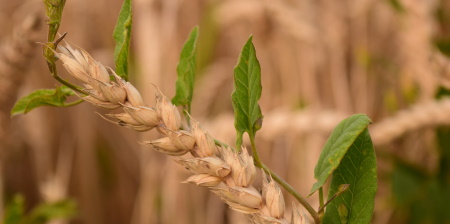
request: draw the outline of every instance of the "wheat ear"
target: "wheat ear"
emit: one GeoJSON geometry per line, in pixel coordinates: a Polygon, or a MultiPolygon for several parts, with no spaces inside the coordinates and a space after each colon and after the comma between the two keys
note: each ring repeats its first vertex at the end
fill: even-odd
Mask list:
{"type": "Polygon", "coordinates": [[[241,153],[237,152],[226,146],[216,146],[214,139],[205,131],[195,119],[191,118],[189,128],[181,129],[182,121],[178,110],[158,89],[156,93],[156,107],[150,107],[145,104],[139,92],[131,83],[127,82],[120,77],[111,69],[107,70],[103,65],[96,61],[84,50],[73,49],[69,44],[64,47],[60,46],[57,55],[71,75],[84,83],[85,91],[88,95],[80,97],[98,107],[107,109],[122,108],[124,112],[117,114],[107,114],[116,125],[124,126],[136,131],[147,131],[155,128],[166,137],[155,140],[142,142],[142,144],[153,147],[157,151],[173,156],[177,156],[176,161],[194,174],[183,182],[207,187],[218,196],[234,210],[246,214],[252,223],[308,223],[305,219],[296,217],[303,212],[297,210],[292,213],[297,215],[292,222],[287,221],[284,217],[285,205],[283,196],[279,187],[270,177],[263,176],[263,184],[262,193],[254,188],[253,184],[256,174],[256,169],[252,157],[248,154],[247,149],[243,148],[241,153]],[[190,158],[180,158],[188,152],[193,156],[190,158]],[[115,80],[110,80],[111,75],[115,80]]]}

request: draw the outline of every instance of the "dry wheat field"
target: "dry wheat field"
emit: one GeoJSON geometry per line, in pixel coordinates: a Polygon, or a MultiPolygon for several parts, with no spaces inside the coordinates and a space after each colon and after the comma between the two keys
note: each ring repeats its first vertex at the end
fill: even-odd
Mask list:
{"type": "MultiPolygon", "coordinates": [[[[369,128],[377,157],[378,186],[372,224],[396,223],[433,224],[450,223],[448,204],[450,200],[450,0],[444,0],[220,0],[133,0],[133,30],[131,36],[129,80],[147,103],[153,105],[163,98],[155,98],[156,86],[170,99],[175,95],[176,68],[182,46],[193,27],[199,25],[197,72],[191,115],[215,138],[227,143],[235,143],[234,114],[230,95],[233,90],[233,71],[242,46],[251,34],[261,66],[262,97],[259,101],[264,118],[263,126],[256,137],[261,160],[295,188],[302,195],[307,196],[314,182],[314,167],[324,144],[334,127],[344,118],[355,113],[366,113],[373,121],[369,128]]],[[[68,199],[75,204],[75,214],[69,219],[56,219],[47,223],[112,224],[240,224],[251,223],[246,216],[233,210],[207,189],[183,182],[192,174],[179,165],[180,161],[145,146],[145,142],[171,133],[162,131],[137,132],[115,125],[99,116],[110,111],[84,103],[68,108],[40,107],[26,114],[11,117],[10,113],[15,101],[35,90],[57,86],[42,55],[42,43],[46,42],[47,22],[43,0],[0,0],[0,166],[0,219],[5,221],[8,209],[18,194],[24,201],[25,211],[30,211],[40,204],[68,199]]],[[[91,56],[104,65],[114,68],[114,41],[112,35],[123,0],[67,0],[59,33],[68,32],[65,38],[72,46],[85,49],[91,56]]],[[[287,217],[292,213],[291,204],[295,199],[283,190],[287,217]]],[[[74,81],[59,61],[59,75],[74,81]]],[[[306,198],[314,208],[319,208],[318,195],[306,198]]],[[[252,185],[258,190],[264,185],[260,174],[252,185]]],[[[245,138],[244,145],[251,145],[245,138]]]]}

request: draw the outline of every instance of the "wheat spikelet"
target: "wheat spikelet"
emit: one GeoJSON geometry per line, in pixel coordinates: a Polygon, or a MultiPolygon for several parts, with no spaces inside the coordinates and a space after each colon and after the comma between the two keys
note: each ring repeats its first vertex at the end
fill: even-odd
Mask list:
{"type": "MultiPolygon", "coordinates": [[[[191,118],[189,128],[181,129],[182,121],[178,109],[158,90],[156,94],[156,107],[150,107],[145,104],[139,92],[131,83],[127,82],[117,75],[110,68],[111,75],[104,66],[97,62],[86,52],[82,50],[73,49],[69,44],[64,47],[59,47],[60,52],[55,54],[63,62],[65,67],[73,77],[83,82],[86,91],[89,95],[80,97],[98,107],[109,109],[121,107],[125,113],[107,115],[116,120],[110,121],[137,131],[146,131],[155,128],[166,137],[155,140],[142,142],[142,144],[151,146],[156,150],[172,156],[182,156],[189,152],[194,157],[188,158],[178,158],[177,162],[193,173],[185,182],[207,187],[218,196],[234,210],[246,214],[252,223],[289,223],[284,217],[285,206],[283,196],[277,184],[270,178],[264,176],[262,194],[252,186],[257,172],[252,158],[244,147],[240,153],[226,146],[216,146],[214,140],[200,125],[195,119],[191,118]],[[114,76],[114,80],[110,80],[110,76],[114,76]]],[[[297,218],[293,223],[306,223],[305,219],[297,218]]]]}

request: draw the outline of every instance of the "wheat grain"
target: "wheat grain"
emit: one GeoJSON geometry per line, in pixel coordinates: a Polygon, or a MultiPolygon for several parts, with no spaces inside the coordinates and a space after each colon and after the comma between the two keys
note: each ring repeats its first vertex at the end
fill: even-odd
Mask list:
{"type": "Polygon", "coordinates": [[[111,114],[107,116],[117,119],[116,124],[140,131],[149,130],[156,127],[158,131],[167,137],[155,140],[142,142],[142,144],[149,145],[158,151],[173,156],[181,156],[189,152],[194,156],[188,159],[182,158],[176,161],[195,174],[183,182],[207,187],[218,196],[234,210],[246,214],[253,223],[289,223],[284,217],[284,200],[280,190],[275,182],[270,178],[264,177],[262,194],[252,186],[257,172],[252,158],[248,153],[246,148],[242,148],[240,153],[224,146],[216,146],[213,139],[200,125],[194,118],[190,119],[190,129],[181,130],[182,123],[179,111],[158,89],[156,93],[156,107],[152,108],[145,105],[139,92],[131,83],[127,82],[117,75],[110,69],[111,74],[101,64],[97,62],[84,50],[73,49],[69,44],[64,47],[59,47],[60,51],[56,54],[70,74],[78,80],[82,81],[89,95],[80,97],[98,107],[109,109],[122,107],[125,113],[111,114]],[[110,75],[115,78],[111,82],[110,75]]]}

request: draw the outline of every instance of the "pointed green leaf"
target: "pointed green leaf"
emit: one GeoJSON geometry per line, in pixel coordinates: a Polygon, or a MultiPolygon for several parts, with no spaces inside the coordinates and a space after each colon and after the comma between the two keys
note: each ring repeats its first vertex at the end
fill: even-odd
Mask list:
{"type": "Polygon", "coordinates": [[[72,103],[66,103],[65,101],[68,96],[74,95],[74,92],[70,89],[64,86],[62,86],[55,89],[43,89],[37,90],[30,94],[18,100],[14,106],[11,111],[11,117],[20,114],[25,114],[35,108],[42,106],[48,106],[65,107],[75,105],[72,103]]]}
{"type": "Polygon", "coordinates": [[[182,49],[180,56],[180,60],[177,67],[177,73],[178,75],[176,83],[176,96],[172,99],[172,103],[179,106],[186,106],[189,113],[192,99],[195,79],[196,71],[196,49],[198,34],[198,27],[194,27],[190,34],[188,39],[185,43],[182,49]]]}
{"type": "Polygon", "coordinates": [[[132,25],[132,4],[131,0],[124,0],[116,25],[113,35],[113,37],[116,42],[114,53],[114,57],[116,69],[116,73],[121,77],[126,80],[128,80],[128,62],[130,41],[132,25]]]}
{"type": "Polygon", "coordinates": [[[317,164],[314,171],[315,177],[317,181],[313,186],[311,190],[311,194],[317,190],[324,185],[328,178],[331,174],[339,165],[342,159],[351,145],[353,144],[356,139],[367,127],[371,122],[370,118],[366,115],[362,114],[356,114],[340,122],[334,130],[325,145],[320,156],[317,164]]]}
{"type": "Polygon", "coordinates": [[[357,138],[348,150],[337,169],[333,173],[329,193],[329,197],[333,195],[337,192],[340,185],[345,184],[350,184],[349,189],[341,195],[337,197],[326,207],[326,211],[323,219],[323,223],[337,224],[341,224],[342,214],[339,210],[343,203],[347,210],[347,215],[346,219],[348,224],[370,224],[374,208],[374,203],[377,186],[376,158],[369,132],[366,127],[364,130],[357,138]]]}
{"type": "Polygon", "coordinates": [[[257,130],[261,128],[263,118],[258,101],[261,95],[262,88],[261,83],[261,70],[259,62],[257,59],[255,48],[252,42],[252,35],[250,37],[244,46],[239,56],[238,63],[234,69],[234,87],[235,89],[232,95],[232,99],[235,117],[235,128],[237,132],[236,143],[238,150],[242,144],[242,140],[244,132],[248,132],[249,136],[254,136],[257,130]]]}

